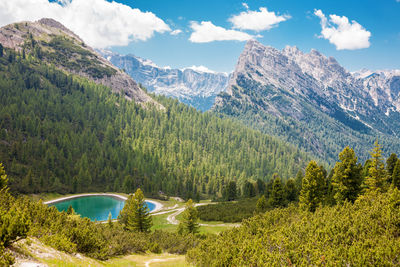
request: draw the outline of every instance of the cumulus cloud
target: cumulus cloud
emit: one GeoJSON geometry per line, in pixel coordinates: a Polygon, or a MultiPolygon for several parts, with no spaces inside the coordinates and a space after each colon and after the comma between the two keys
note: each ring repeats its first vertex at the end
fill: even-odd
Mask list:
{"type": "Polygon", "coordinates": [[[181,31],[183,30],[177,29],[169,33],[172,35],[178,35],[183,32],[181,31]]]}
{"type": "Polygon", "coordinates": [[[115,2],[109,2],[105,0],[59,0],[56,2],[50,2],[47,0],[14,0],[10,1],[0,1],[0,26],[19,21],[33,20],[37,20],[44,17],[52,18],[60,22],[80,36],[85,42],[91,46],[98,48],[103,48],[113,46],[122,46],[127,45],[133,41],[144,41],[152,37],[156,32],[161,33],[171,31],[170,27],[161,19],[151,12],[143,12],[136,8],[132,8],[126,5],[115,2]]]}
{"type": "Polygon", "coordinates": [[[370,46],[369,38],[371,37],[371,33],[358,23],[354,20],[350,22],[348,18],[344,16],[329,15],[329,20],[321,10],[315,10],[314,14],[320,18],[321,24],[322,29],[320,37],[329,40],[329,42],[335,45],[337,50],[354,50],[358,49],[367,48],[370,46]]]}
{"type": "Polygon", "coordinates": [[[272,11],[268,11],[266,7],[262,7],[257,11],[253,11],[249,10],[242,12],[238,15],[232,16],[229,20],[233,25],[234,28],[245,30],[250,30],[259,31],[268,30],[276,26],[281,22],[285,21],[292,17],[288,15],[283,15],[281,16],[272,11]]]}
{"type": "MultiPolygon", "coordinates": [[[[243,2],[242,5],[245,9],[249,9],[249,7],[247,3],[243,2]]],[[[399,0],[399,1],[400,1],[400,0],[399,0]]]]}
{"type": "Polygon", "coordinates": [[[230,40],[245,41],[256,37],[244,32],[233,30],[229,30],[219,26],[215,26],[212,22],[208,21],[202,21],[201,23],[195,22],[191,22],[190,26],[193,31],[189,39],[191,42],[198,43],[204,43],[216,41],[226,41],[230,40]]]}

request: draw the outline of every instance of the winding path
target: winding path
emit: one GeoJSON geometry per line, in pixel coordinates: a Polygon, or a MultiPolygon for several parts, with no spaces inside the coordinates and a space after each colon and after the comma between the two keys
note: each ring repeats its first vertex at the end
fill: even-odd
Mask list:
{"type": "Polygon", "coordinates": [[[160,259],[154,258],[156,259],[152,259],[145,262],[145,267],[149,267],[150,265],[150,264],[158,262],[164,262],[174,260],[180,259],[178,258],[172,258],[164,259],[160,259]]]}

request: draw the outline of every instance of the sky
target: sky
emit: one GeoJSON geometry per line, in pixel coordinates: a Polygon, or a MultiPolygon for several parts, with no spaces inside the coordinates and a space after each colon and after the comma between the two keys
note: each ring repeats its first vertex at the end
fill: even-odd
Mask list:
{"type": "Polygon", "coordinates": [[[79,35],[86,43],[96,48],[102,48],[123,54],[132,54],[152,61],[162,67],[182,68],[193,66],[202,66],[218,72],[232,72],[247,40],[255,38],[263,44],[282,49],[287,45],[296,46],[305,53],[314,48],[327,56],[334,56],[349,72],[365,68],[373,70],[388,69],[400,69],[400,0],[338,0],[334,1],[308,0],[252,0],[246,1],[224,0],[119,0],[113,1],[97,0],[0,0],[0,26],[19,21],[36,20],[45,17],[51,17],[59,21],[79,35]]]}

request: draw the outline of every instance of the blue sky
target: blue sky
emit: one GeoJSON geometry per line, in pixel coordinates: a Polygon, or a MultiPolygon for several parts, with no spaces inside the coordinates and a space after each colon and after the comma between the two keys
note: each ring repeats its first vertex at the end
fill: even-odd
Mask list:
{"type": "MultiPolygon", "coordinates": [[[[400,69],[400,3],[395,0],[361,0],[357,1],[341,0],[334,1],[296,0],[272,0],[258,1],[245,1],[250,10],[258,10],[261,6],[280,15],[286,14],[292,17],[271,29],[258,32],[263,38],[257,38],[261,43],[281,49],[287,45],[296,46],[307,52],[313,48],[328,56],[333,56],[343,65],[352,71],[364,68],[373,69],[400,69]],[[369,48],[353,50],[339,50],[326,39],[318,38],[321,34],[320,19],[314,15],[314,9],[320,9],[325,15],[334,14],[347,17],[350,21],[355,20],[371,33],[369,48]]],[[[232,71],[244,46],[245,42],[235,41],[218,41],[207,43],[193,43],[188,40],[191,34],[190,21],[210,21],[214,24],[229,29],[233,26],[228,20],[230,17],[246,10],[242,1],[214,0],[193,1],[181,0],[159,1],[140,0],[120,1],[120,2],[155,14],[174,29],[180,29],[184,32],[176,36],[156,33],[154,37],[144,42],[133,42],[129,45],[124,47],[113,47],[111,50],[125,54],[131,53],[151,60],[161,66],[182,67],[194,65],[202,65],[217,71],[232,71]]],[[[248,29],[247,33],[255,34],[255,32],[248,29]]]]}
{"type": "Polygon", "coordinates": [[[105,48],[124,54],[133,54],[152,61],[160,66],[170,66],[174,68],[180,68],[192,66],[204,66],[216,71],[229,72],[233,70],[247,39],[255,37],[262,43],[281,49],[287,45],[296,46],[306,53],[313,48],[328,56],[333,56],[345,67],[351,71],[367,68],[372,70],[383,69],[400,69],[400,0],[340,0],[332,1],[310,0],[251,0],[247,1],[223,0],[204,0],[200,1],[178,0],[103,0],[15,0],[11,1],[0,1],[0,26],[19,21],[30,20],[37,20],[43,17],[48,17],[56,19],[75,32],[88,44],[96,48],[105,48]]]}

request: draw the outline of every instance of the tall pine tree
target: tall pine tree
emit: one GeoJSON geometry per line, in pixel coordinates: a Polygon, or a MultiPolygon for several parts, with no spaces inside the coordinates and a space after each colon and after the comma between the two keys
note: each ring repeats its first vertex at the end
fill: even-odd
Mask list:
{"type": "Polygon", "coordinates": [[[398,159],[396,164],[394,168],[394,170],[392,176],[392,185],[400,190],[400,159],[398,159]]]}
{"type": "Polygon", "coordinates": [[[272,207],[281,207],[285,205],[285,193],[283,185],[280,177],[276,176],[273,182],[270,198],[270,202],[272,207]]]}
{"type": "Polygon", "coordinates": [[[140,188],[138,188],[134,195],[130,195],[124,207],[120,213],[119,218],[121,223],[124,224],[125,229],[132,231],[149,232],[152,225],[152,219],[148,208],[145,202],[144,195],[140,188]]]}
{"type": "Polygon", "coordinates": [[[190,198],[186,204],[185,209],[182,215],[182,220],[179,225],[179,232],[182,233],[188,234],[189,233],[197,233],[199,229],[199,225],[198,223],[199,217],[198,212],[191,199],[190,198]]]}
{"type": "Polygon", "coordinates": [[[388,182],[391,183],[391,180],[395,166],[398,160],[398,158],[396,154],[394,153],[392,153],[386,161],[386,169],[389,177],[388,182]]]}
{"type": "Polygon", "coordinates": [[[311,161],[306,168],[305,176],[302,180],[302,186],[299,199],[300,201],[300,205],[303,209],[314,212],[318,205],[322,203],[324,198],[325,184],[325,179],[323,170],[321,169],[315,161],[311,161]]]}
{"type": "Polygon", "coordinates": [[[346,200],[349,201],[354,202],[357,198],[361,190],[362,176],[362,165],[357,162],[358,160],[353,149],[347,146],[339,155],[340,162],[337,162],[334,168],[334,171],[332,179],[332,185],[334,194],[334,198],[337,203],[341,203],[346,200]]]}
{"type": "Polygon", "coordinates": [[[373,149],[370,154],[371,154],[370,164],[368,170],[368,175],[365,180],[366,192],[377,192],[375,191],[381,192],[385,190],[387,179],[387,174],[384,163],[382,157],[382,153],[381,146],[376,139],[373,149]]]}

